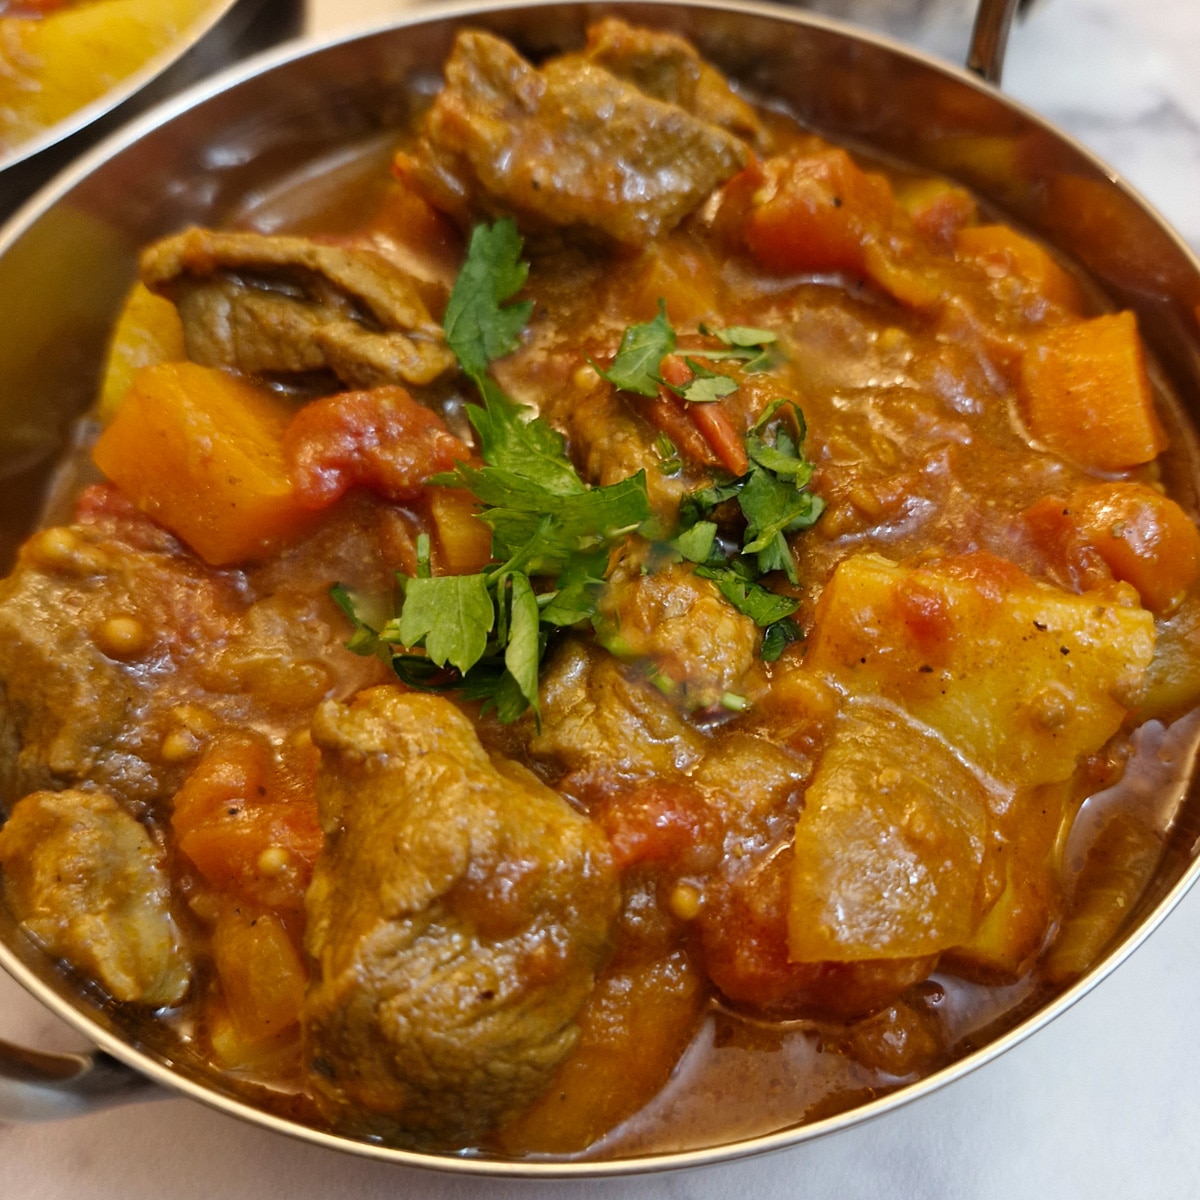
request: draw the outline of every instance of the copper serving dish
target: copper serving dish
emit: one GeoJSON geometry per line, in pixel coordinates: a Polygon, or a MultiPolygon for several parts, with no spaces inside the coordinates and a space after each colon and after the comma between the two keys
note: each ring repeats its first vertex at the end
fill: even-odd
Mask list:
{"type": "MultiPolygon", "coordinates": [[[[405,118],[408,86],[446,56],[456,31],[467,24],[494,30],[534,55],[579,44],[585,25],[606,12],[679,32],[755,95],[774,98],[819,132],[918,169],[950,175],[1084,267],[1119,306],[1135,309],[1146,341],[1182,405],[1172,419],[1174,447],[1163,462],[1179,496],[1195,510],[1200,475],[1200,263],[1148,205],[1083,148],[996,90],[985,78],[997,78],[1012,0],[984,4],[966,71],[845,26],[760,3],[690,3],[457,5],[413,13],[373,31],[285,49],[232,71],[154,112],[92,152],[26,205],[0,233],[0,559],[7,570],[15,548],[34,526],[72,419],[92,401],[108,328],[134,275],[137,248],[187,223],[218,225],[255,190],[405,118]]],[[[1085,977],[975,1051],[919,1082],[835,1117],[701,1149],[603,1161],[523,1161],[417,1153],[349,1139],[255,1108],[219,1077],[173,1058],[173,1047],[88,991],[75,989],[0,910],[0,965],[100,1049],[94,1055],[48,1056],[0,1045],[0,1119],[67,1114],[146,1094],[161,1085],[272,1130],[376,1159],[467,1173],[531,1177],[607,1175],[711,1163],[791,1145],[871,1119],[974,1070],[1051,1021],[1119,965],[1162,921],[1200,874],[1200,791],[1190,777],[1158,804],[1165,849],[1156,874],[1121,934],[1085,977]]]]}

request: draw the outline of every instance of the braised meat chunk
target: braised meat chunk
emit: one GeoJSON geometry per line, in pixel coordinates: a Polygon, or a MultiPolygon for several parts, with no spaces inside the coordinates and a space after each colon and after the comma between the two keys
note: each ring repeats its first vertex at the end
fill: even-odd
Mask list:
{"type": "Polygon", "coordinates": [[[140,544],[109,523],[87,523],[44,530],[23,548],[15,572],[0,585],[0,709],[6,708],[10,734],[20,743],[19,753],[0,762],[0,799],[10,801],[32,790],[92,782],[136,803],[151,800],[164,792],[156,754],[163,732],[147,719],[156,694],[168,689],[176,671],[220,642],[235,601],[234,589],[186,555],[172,537],[137,518],[136,529],[147,538],[140,544]]]}
{"type": "Polygon", "coordinates": [[[142,255],[141,274],[147,287],[173,300],[180,311],[189,358],[205,366],[231,366],[242,372],[291,375],[330,370],[348,387],[367,388],[388,384],[427,384],[448,370],[454,361],[413,280],[373,248],[339,246],[291,236],[267,236],[246,232],[218,232],[194,228],[155,244],[142,255]]]}
{"type": "Polygon", "coordinates": [[[379,687],[360,694],[349,707],[329,702],[317,710],[312,733],[324,756],[317,791],[327,840],[309,891],[307,945],[317,969],[305,1012],[306,1038],[315,1086],[337,1121],[413,1143],[466,1144],[535,1100],[577,1040],[576,1018],[607,955],[618,894],[605,840],[599,829],[515,763],[489,760],[467,718],[445,699],[379,687]]]}
{"type": "Polygon", "coordinates": [[[743,139],[682,105],[698,88],[668,87],[679,102],[669,102],[639,86],[641,70],[633,69],[631,83],[584,55],[563,56],[536,69],[506,43],[485,32],[463,32],[445,68],[447,83],[426,118],[416,154],[404,167],[435,204],[462,219],[513,211],[528,228],[579,227],[595,230],[621,243],[641,244],[676,225],[748,160],[748,148],[743,139]]]}
{"type": "Polygon", "coordinates": [[[0,831],[0,858],[6,899],[25,930],[53,954],[100,983],[117,1000],[155,1007],[179,1003],[189,988],[191,970],[180,932],[170,912],[170,884],[161,852],[144,829],[106,793],[69,790],[61,792],[38,792],[21,799],[0,831]]]}

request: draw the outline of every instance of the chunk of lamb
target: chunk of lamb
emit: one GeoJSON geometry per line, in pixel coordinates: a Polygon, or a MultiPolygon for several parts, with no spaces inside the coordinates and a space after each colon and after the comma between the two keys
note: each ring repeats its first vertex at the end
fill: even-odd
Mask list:
{"type": "Polygon", "coordinates": [[[625,667],[608,652],[580,640],[568,639],[555,653],[541,679],[542,720],[540,730],[530,739],[528,751],[544,764],[565,773],[558,786],[574,795],[601,795],[635,782],[690,770],[705,756],[710,740],[692,724],[651,684],[625,667]]]}
{"type": "Polygon", "coordinates": [[[223,642],[238,600],[232,583],[191,559],[167,533],[138,518],[135,538],[127,538],[108,523],[56,527],[38,533],[23,547],[12,575],[0,583],[0,710],[5,710],[6,740],[20,745],[17,754],[0,756],[0,803],[42,788],[59,788],[88,781],[132,802],[148,801],[165,790],[153,765],[164,732],[147,720],[153,696],[185,664],[223,642]],[[162,630],[184,631],[167,638],[162,630]]]}
{"type": "Polygon", "coordinates": [[[696,575],[690,564],[674,564],[649,574],[642,574],[636,555],[616,566],[598,603],[598,635],[603,645],[621,659],[640,660],[653,667],[658,685],[688,710],[719,707],[723,698],[744,688],[754,667],[761,636],[753,620],[734,609],[712,581],[696,575]]]}
{"type": "Polygon", "coordinates": [[[429,384],[455,364],[438,325],[432,320],[416,281],[370,246],[340,246],[292,236],[269,236],[248,232],[222,232],[193,228],[154,244],[142,255],[141,278],[148,288],[172,300],[180,311],[189,359],[206,366],[229,366],[243,372],[290,376],[328,370],[349,388],[369,388],[390,384],[429,384]]]}
{"type": "Polygon", "coordinates": [[[603,833],[531,774],[509,761],[489,759],[467,718],[446,699],[382,686],[362,692],[349,706],[327,701],[316,713],[312,734],[323,755],[317,792],[327,841],[309,890],[307,947],[317,965],[303,1020],[314,1087],[333,1120],[362,1132],[420,1145],[469,1145],[535,1100],[579,1038],[575,1020],[608,954],[619,891],[603,833]]]}
{"type": "Polygon", "coordinates": [[[116,1000],[156,1007],[178,1003],[189,989],[190,966],[169,907],[170,890],[160,851],[143,826],[121,809],[113,798],[103,792],[36,792],[21,799],[0,831],[0,859],[6,899],[23,928],[49,952],[100,983],[116,1000]]]}
{"type": "Polygon", "coordinates": [[[535,68],[503,40],[479,31],[461,32],[445,68],[446,84],[426,116],[415,155],[400,159],[401,170],[439,207],[465,223],[476,216],[513,212],[529,230],[584,226],[620,243],[640,245],[677,225],[719,185],[746,164],[749,151],[741,137],[680,105],[656,97],[638,86],[640,70],[632,71],[633,83],[585,55],[566,55],[535,68]]]}

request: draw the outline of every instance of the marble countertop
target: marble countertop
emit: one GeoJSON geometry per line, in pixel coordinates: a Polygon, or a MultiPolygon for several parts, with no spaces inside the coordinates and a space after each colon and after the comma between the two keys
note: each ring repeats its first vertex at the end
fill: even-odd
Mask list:
{"type": "MultiPolygon", "coordinates": [[[[996,1200],[1047,1195],[1059,1200],[1184,1200],[1200,1192],[1200,894],[1198,888],[1127,963],[1057,1022],[977,1073],[865,1126],[767,1157],[712,1168],[584,1184],[587,1195],[613,1200],[670,1197],[711,1200],[738,1195],[764,1200],[930,1200],[996,1200]]],[[[250,1127],[192,1102],[172,1098],[54,1124],[0,1126],[0,1200],[244,1200],[250,1196],[301,1200],[370,1200],[396,1198],[500,1200],[579,1194],[580,1184],[474,1180],[388,1166],[320,1150],[250,1127]]],[[[1187,0],[1038,0],[1011,39],[1004,89],[1083,141],[1125,175],[1200,251],[1200,4],[1187,0]]],[[[960,0],[822,0],[823,13],[844,13],[959,61],[965,50],[971,5],[960,0]]],[[[0,973],[0,1037],[46,1047],[77,1046],[77,1038],[0,973]]],[[[356,25],[403,6],[403,0],[309,0],[309,31],[356,25]]]]}

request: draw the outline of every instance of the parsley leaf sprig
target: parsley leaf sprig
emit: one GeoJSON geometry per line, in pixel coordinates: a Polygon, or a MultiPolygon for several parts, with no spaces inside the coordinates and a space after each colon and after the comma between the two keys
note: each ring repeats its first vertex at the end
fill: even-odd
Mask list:
{"type": "Polygon", "coordinates": [[[649,518],[644,472],[608,487],[588,488],[567,457],[562,436],[507,396],[488,371],[491,360],[514,351],[533,307],[527,302],[509,303],[526,281],[528,266],[520,260],[522,242],[513,222],[506,219],[474,231],[443,320],[447,341],[477,388],[482,402],[465,408],[478,437],[482,467],[462,463],[431,482],[468,489],[480,504],[479,518],[491,527],[493,567],[477,574],[432,576],[427,535],[419,539],[417,576],[399,576],[401,600],[398,614],[375,627],[366,621],[364,601],[338,586],[333,597],[356,625],[349,649],[386,657],[406,684],[427,689],[453,688],[495,710],[502,723],[514,720],[530,707],[538,711],[538,675],[551,632],[592,618],[607,566],[609,546],[649,518]]]}

